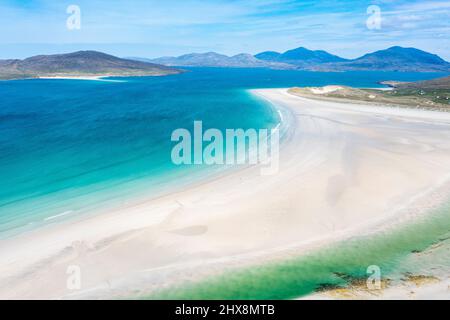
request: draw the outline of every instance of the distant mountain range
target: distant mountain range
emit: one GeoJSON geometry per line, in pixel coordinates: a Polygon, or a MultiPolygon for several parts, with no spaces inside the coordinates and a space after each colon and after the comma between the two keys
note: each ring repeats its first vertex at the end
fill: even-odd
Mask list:
{"type": "Polygon", "coordinates": [[[45,55],[34,56],[23,60],[14,59],[0,60],[0,79],[15,79],[47,77],[76,77],[99,76],[151,76],[176,74],[184,71],[172,67],[175,66],[212,67],[264,68],[321,71],[355,71],[362,70],[385,71],[436,72],[450,72],[450,63],[436,55],[414,48],[405,48],[397,46],[364,55],[356,59],[345,59],[322,50],[313,51],[302,47],[281,53],[273,51],[266,51],[253,56],[249,54],[240,54],[233,56],[227,56],[213,52],[188,54],[177,57],[164,57],[155,59],[135,58],[124,59],[96,51],[81,51],[67,54],[45,55]]]}
{"type": "Polygon", "coordinates": [[[450,63],[444,60],[437,55],[413,48],[405,48],[397,46],[374,52],[353,60],[322,65],[317,68],[319,71],[322,67],[325,71],[329,69],[339,71],[364,70],[395,71],[425,72],[446,71],[450,71],[450,63]]]}
{"type": "Polygon", "coordinates": [[[444,60],[438,56],[415,48],[405,48],[397,46],[374,52],[355,59],[345,59],[322,50],[313,51],[302,47],[281,53],[273,51],[268,51],[257,54],[253,56],[249,54],[240,54],[231,57],[213,52],[188,54],[177,57],[164,57],[155,59],[135,58],[129,58],[136,60],[160,64],[168,66],[207,67],[236,67],[259,68],[288,69],[319,71],[349,71],[366,70],[381,71],[446,72],[450,71],[450,63],[444,60]]]}
{"type": "Polygon", "coordinates": [[[272,61],[265,61],[257,58],[250,54],[239,54],[231,57],[213,52],[206,53],[196,53],[188,54],[177,57],[163,57],[155,59],[135,58],[128,58],[140,61],[154,63],[170,66],[180,66],[203,67],[235,67],[258,68],[290,69],[294,69],[295,67],[285,63],[272,61]]]}
{"type": "Polygon", "coordinates": [[[257,58],[265,61],[280,62],[294,65],[299,66],[307,66],[313,64],[331,63],[347,61],[346,59],[331,54],[325,51],[321,50],[313,51],[314,50],[309,50],[303,47],[287,51],[284,53],[280,53],[273,51],[268,51],[260,53],[254,56],[257,58]]]}
{"type": "Polygon", "coordinates": [[[146,62],[124,59],[96,51],[80,51],[67,54],[45,55],[34,56],[23,60],[14,59],[6,60],[0,60],[0,79],[17,79],[47,77],[71,77],[104,76],[149,76],[166,75],[180,73],[181,71],[176,69],[161,65],[146,62]]]}

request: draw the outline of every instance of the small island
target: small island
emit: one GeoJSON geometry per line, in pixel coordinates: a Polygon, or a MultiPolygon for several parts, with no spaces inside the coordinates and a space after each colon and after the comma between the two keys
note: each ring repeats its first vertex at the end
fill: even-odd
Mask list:
{"type": "Polygon", "coordinates": [[[22,60],[16,59],[0,60],[0,80],[32,79],[33,78],[64,78],[87,79],[94,79],[104,77],[157,76],[162,76],[181,73],[182,70],[156,64],[119,58],[111,55],[95,51],[80,51],[72,53],[49,55],[41,55],[35,56],[22,60]]]}

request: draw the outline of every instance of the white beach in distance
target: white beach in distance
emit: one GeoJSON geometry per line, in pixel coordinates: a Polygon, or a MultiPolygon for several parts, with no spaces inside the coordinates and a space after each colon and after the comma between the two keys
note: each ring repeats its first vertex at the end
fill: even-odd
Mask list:
{"type": "Polygon", "coordinates": [[[221,272],[225,266],[239,267],[260,264],[292,254],[298,255],[336,240],[373,232],[415,218],[404,209],[417,206],[430,209],[439,205],[439,197],[427,198],[430,192],[441,194],[443,200],[449,191],[450,153],[450,113],[312,100],[289,95],[286,89],[264,89],[251,92],[288,111],[285,125],[289,125],[287,136],[280,150],[280,169],[278,175],[262,176],[257,166],[235,171],[175,193],[128,208],[42,228],[3,241],[0,245],[0,298],[52,299],[129,297],[137,293],[150,293],[184,279],[195,279],[221,272]],[[83,271],[83,289],[75,292],[66,289],[67,266],[78,265],[83,271]]]}
{"type": "Polygon", "coordinates": [[[36,79],[49,80],[77,80],[92,81],[113,82],[123,82],[127,80],[125,80],[109,79],[112,77],[120,77],[120,75],[114,76],[116,75],[105,75],[101,76],[55,76],[39,77],[36,79]]]}

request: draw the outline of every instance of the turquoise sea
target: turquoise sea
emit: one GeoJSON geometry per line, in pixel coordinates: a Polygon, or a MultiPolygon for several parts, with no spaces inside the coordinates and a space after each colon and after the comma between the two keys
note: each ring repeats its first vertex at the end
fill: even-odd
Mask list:
{"type": "Polygon", "coordinates": [[[269,105],[248,93],[247,89],[298,86],[317,86],[336,84],[365,87],[379,87],[377,81],[390,80],[410,81],[434,78],[445,74],[426,73],[353,72],[339,73],[322,73],[257,69],[193,68],[182,74],[164,77],[122,78],[107,79],[112,81],[51,80],[0,81],[0,239],[34,228],[91,213],[127,205],[143,197],[157,196],[175,187],[181,187],[207,173],[209,168],[173,166],[170,156],[173,144],[170,140],[171,132],[178,128],[192,129],[194,120],[202,120],[205,128],[271,128],[279,122],[278,115],[269,105]]]}

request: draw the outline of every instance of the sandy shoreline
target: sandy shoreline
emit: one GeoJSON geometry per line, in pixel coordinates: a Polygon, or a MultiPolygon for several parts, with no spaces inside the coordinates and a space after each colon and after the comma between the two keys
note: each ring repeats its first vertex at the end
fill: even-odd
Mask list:
{"type": "Polygon", "coordinates": [[[259,168],[253,167],[230,173],[218,179],[126,209],[38,230],[0,242],[0,298],[42,298],[47,299],[70,298],[106,298],[148,292],[191,277],[192,268],[203,267],[205,273],[220,271],[220,264],[244,265],[249,260],[293,248],[299,253],[342,236],[366,232],[368,227],[399,217],[414,198],[446,183],[450,177],[450,113],[356,105],[310,100],[289,95],[284,88],[252,91],[273,104],[289,110],[291,126],[280,153],[280,171],[274,176],[261,176],[259,168]],[[82,273],[82,289],[74,291],[67,289],[67,266],[79,266],[82,273]]]}
{"type": "Polygon", "coordinates": [[[98,81],[117,82],[121,82],[126,81],[125,79],[121,80],[117,80],[109,79],[107,78],[118,78],[141,77],[156,77],[165,76],[165,74],[159,74],[137,74],[133,75],[121,74],[107,74],[96,76],[98,75],[64,75],[44,76],[40,76],[36,78],[31,78],[31,79],[64,80],[85,80],[98,81]]]}
{"type": "Polygon", "coordinates": [[[45,77],[47,76],[39,77],[37,78],[39,79],[56,79],[75,80],[100,80],[104,78],[111,77],[108,75],[104,75],[106,76],[51,76],[45,77]]]}

